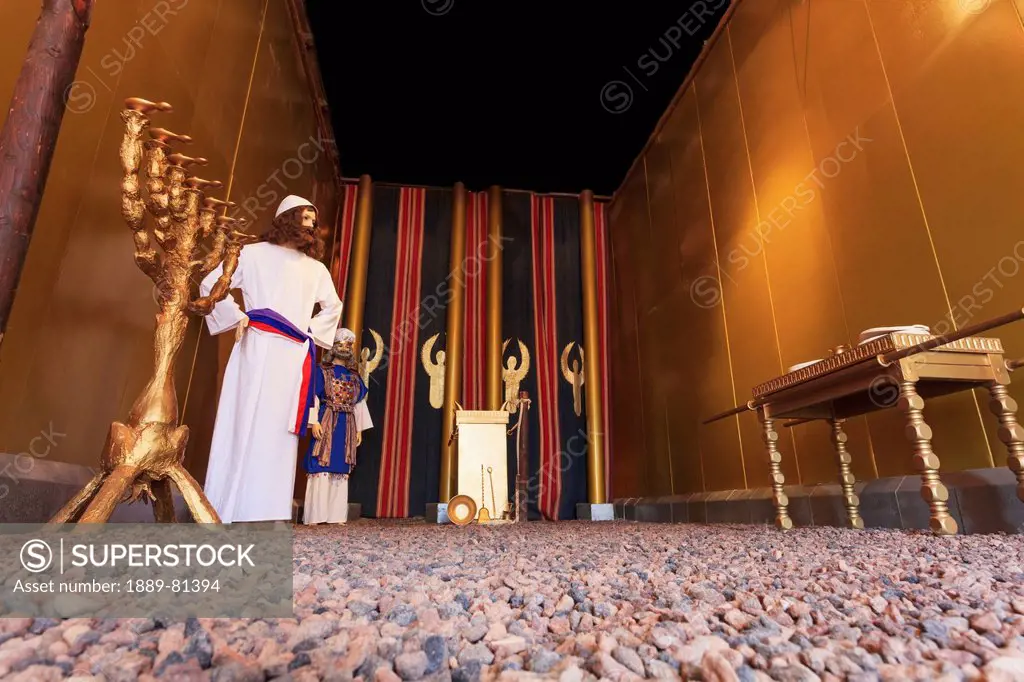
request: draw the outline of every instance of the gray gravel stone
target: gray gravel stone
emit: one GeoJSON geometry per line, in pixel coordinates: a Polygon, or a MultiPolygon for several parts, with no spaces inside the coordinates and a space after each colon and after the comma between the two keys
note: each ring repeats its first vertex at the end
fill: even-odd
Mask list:
{"type": "Polygon", "coordinates": [[[394,662],[395,670],[404,680],[417,680],[423,677],[427,670],[430,664],[427,654],[421,651],[402,654],[396,657],[394,662]]]}
{"type": "Polygon", "coordinates": [[[177,621],[162,617],[119,619],[0,619],[0,680],[72,674],[117,682],[157,678],[225,682],[263,679],[398,682],[404,678],[440,682],[558,679],[562,682],[594,682],[597,674],[619,682],[640,678],[730,680],[1024,680],[1024,623],[1024,571],[1006,568],[1024,564],[1024,536],[960,536],[939,539],[926,533],[801,527],[785,534],[758,527],[652,524],[591,524],[571,522],[493,527],[434,527],[415,522],[362,520],[344,527],[298,527],[295,539],[295,619],[247,619],[205,618],[177,621]]]}

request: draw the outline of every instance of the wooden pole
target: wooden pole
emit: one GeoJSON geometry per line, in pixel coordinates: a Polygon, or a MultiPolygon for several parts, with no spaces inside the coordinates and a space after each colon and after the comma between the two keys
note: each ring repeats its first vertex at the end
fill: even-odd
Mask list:
{"type": "Polygon", "coordinates": [[[3,338],[41,202],[64,113],[67,94],[71,89],[82,52],[94,0],[45,0],[12,96],[7,119],[0,133],[0,344],[3,338]]]}
{"type": "Polygon", "coordinates": [[[588,448],[587,455],[588,501],[592,504],[605,504],[605,475],[603,407],[603,390],[600,371],[601,341],[599,323],[596,242],[596,227],[593,194],[589,189],[580,194],[580,232],[583,308],[585,358],[584,363],[588,448]]]}
{"type": "Polygon", "coordinates": [[[455,418],[456,404],[461,396],[463,377],[463,363],[465,312],[466,228],[466,192],[464,184],[460,182],[454,185],[449,262],[450,266],[450,290],[447,302],[445,384],[442,413],[441,468],[439,486],[439,502],[447,503],[457,488],[457,458],[456,447],[451,436],[455,418]]]}
{"type": "Polygon", "coordinates": [[[487,288],[487,294],[485,356],[486,360],[485,383],[485,409],[490,410],[500,410],[503,403],[502,352],[502,287],[503,283],[502,264],[502,189],[498,186],[489,187],[488,203],[487,288]]]}
{"type": "Polygon", "coordinates": [[[356,352],[361,348],[366,294],[366,283],[370,245],[372,233],[373,197],[373,183],[370,175],[363,175],[360,179],[357,196],[353,243],[350,258],[349,277],[346,289],[346,299],[344,305],[344,326],[354,333],[357,341],[356,352]]]}

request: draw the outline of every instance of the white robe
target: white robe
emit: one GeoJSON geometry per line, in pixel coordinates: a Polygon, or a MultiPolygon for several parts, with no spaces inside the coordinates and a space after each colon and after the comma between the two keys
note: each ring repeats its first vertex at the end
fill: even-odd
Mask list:
{"type": "MultiPolygon", "coordinates": [[[[240,343],[235,342],[226,368],[213,435],[204,491],[224,523],[291,519],[298,450],[298,435],[288,431],[294,424],[301,381],[301,369],[308,350],[306,344],[248,327],[240,343]]],[[[301,330],[308,330],[317,346],[331,348],[343,309],[327,267],[296,250],[263,242],[243,247],[230,288],[242,289],[246,310],[266,308],[274,310],[301,330]],[[314,303],[322,308],[313,318],[314,303]]],[[[211,335],[234,330],[245,314],[230,295],[206,318],[211,335]]],[[[201,295],[207,295],[223,271],[219,266],[200,284],[201,295]]]]}
{"type": "MultiPolygon", "coordinates": [[[[308,476],[304,503],[303,522],[310,525],[322,523],[336,524],[348,522],[348,494],[349,482],[347,477],[320,474],[308,476]]],[[[355,428],[359,433],[374,426],[364,397],[353,409],[355,428]]],[[[319,399],[314,397],[314,405],[309,414],[309,426],[318,423],[319,407],[319,399]]]]}

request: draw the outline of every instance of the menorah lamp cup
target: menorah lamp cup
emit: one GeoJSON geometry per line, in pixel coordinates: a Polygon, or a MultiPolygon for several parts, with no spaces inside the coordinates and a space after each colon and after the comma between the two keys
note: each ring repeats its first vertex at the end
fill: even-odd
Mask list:
{"type": "Polygon", "coordinates": [[[133,235],[135,265],[157,286],[159,307],[154,334],[154,369],[151,378],[134,403],[125,422],[113,422],[101,460],[102,470],[51,519],[51,523],[106,523],[120,502],[152,501],[157,522],[175,521],[172,484],[177,486],[193,519],[202,523],[220,523],[220,519],[201,488],[182,464],[190,430],[179,422],[174,370],[188,327],[190,313],[204,317],[227,296],[242,246],[254,239],[238,229],[245,223],[215,212],[233,207],[233,203],[204,195],[208,191],[221,187],[221,182],[188,175],[188,168],[207,164],[206,159],[172,152],[173,145],[191,143],[193,138],[161,128],[149,128],[149,116],[173,112],[170,103],[129,98],[121,115],[126,127],[119,152],[123,174],[121,184],[122,214],[133,235]],[[191,283],[195,274],[205,276],[220,267],[221,272],[208,296],[193,297],[191,283]],[[143,141],[143,133],[149,129],[149,139],[143,141]],[[210,244],[204,248],[204,240],[211,237],[210,244]]]}

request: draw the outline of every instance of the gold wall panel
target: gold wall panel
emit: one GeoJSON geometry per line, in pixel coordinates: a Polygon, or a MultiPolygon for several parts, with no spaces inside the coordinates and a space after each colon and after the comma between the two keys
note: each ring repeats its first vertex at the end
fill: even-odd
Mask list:
{"type": "MultiPolygon", "coordinates": [[[[166,3],[149,0],[97,3],[60,135],[37,224],[0,357],[0,452],[24,452],[32,438],[48,428],[65,435],[47,458],[94,466],[112,421],[123,417],[151,372],[154,302],[150,285],[133,264],[131,238],[120,216],[118,149],[124,128],[119,116],[124,98],[131,96],[170,101],[176,109],[153,124],[192,135],[196,144],[181,151],[210,159],[201,175],[230,184],[233,201],[258,191],[265,178],[296,154],[300,141],[320,139],[285,0],[245,0],[169,1],[173,13],[153,14],[166,3]],[[267,36],[261,39],[267,10],[267,36]]],[[[193,430],[185,460],[193,474],[202,481],[218,396],[219,343],[194,319],[176,378],[181,414],[193,430]]],[[[0,93],[6,102],[39,10],[37,3],[3,3],[0,18],[25,45],[0,51],[0,93]]],[[[335,198],[323,180],[331,175],[326,156],[313,145],[301,155],[309,161],[295,180],[294,191],[311,193],[315,177],[321,200],[331,210],[335,198]]]]}
{"type": "MultiPolygon", "coordinates": [[[[669,450],[675,492],[767,486],[768,470],[756,418],[748,413],[735,420],[697,427],[694,421],[749,399],[751,386],[793,364],[821,357],[833,346],[854,341],[861,329],[887,324],[926,323],[941,332],[951,319],[960,327],[1020,306],[1024,240],[1016,223],[1024,208],[1019,188],[1024,184],[1024,92],[1014,85],[1024,70],[1024,0],[991,0],[979,11],[961,0],[815,0],[740,0],[741,4],[679,101],[625,180],[611,206],[611,232],[618,259],[627,253],[634,280],[614,279],[618,303],[635,284],[641,337],[636,402],[664,400],[666,425],[648,423],[660,406],[644,406],[644,449],[633,465],[646,473],[645,496],[664,492],[648,477],[661,474],[669,450]],[[671,184],[674,210],[666,209],[665,184],[671,184]]],[[[929,401],[925,411],[945,471],[1000,464],[1006,459],[983,398],[962,394],[929,401]]],[[[892,409],[847,424],[856,478],[915,474],[901,416],[892,409]]],[[[834,456],[823,424],[781,430],[786,483],[831,483],[837,478],[834,456]]],[[[1024,327],[1000,330],[1011,356],[1024,355],[1024,327]]],[[[622,319],[612,342],[621,346],[634,329],[622,319]]],[[[613,367],[618,393],[634,390],[613,367]]],[[[626,417],[615,414],[615,429],[627,428],[626,417]]]]}
{"type": "Polygon", "coordinates": [[[649,255],[643,260],[653,285],[652,298],[639,301],[640,351],[643,361],[658,371],[645,381],[644,419],[648,427],[648,442],[652,449],[652,466],[649,470],[649,479],[655,487],[651,494],[668,495],[675,491],[674,471],[669,423],[669,406],[678,393],[682,382],[681,369],[675,345],[665,341],[680,338],[683,332],[679,319],[674,310],[678,279],[674,246],[676,226],[672,179],[671,159],[666,146],[657,140],[646,157],[651,230],[649,240],[640,240],[636,246],[645,249],[649,255]]]}
{"type": "MultiPolygon", "coordinates": [[[[768,284],[764,250],[757,247],[758,215],[754,197],[739,98],[729,41],[726,34],[715,46],[695,79],[696,95],[705,155],[706,178],[714,224],[720,273],[719,278],[729,335],[733,375],[739,400],[748,400],[749,387],[779,374],[781,367],[770,288],[768,284]]],[[[711,490],[764,486],[769,484],[767,461],[761,442],[761,427],[752,413],[739,418],[743,450],[705,454],[705,485],[711,490]]],[[[784,459],[783,470],[789,480],[796,481],[796,462],[791,438],[784,434],[781,444],[784,459]]]]}
{"type": "MultiPolygon", "coordinates": [[[[917,192],[915,175],[904,148],[901,128],[892,101],[887,72],[880,59],[871,19],[865,3],[829,2],[793,8],[796,27],[808,24],[806,108],[812,143],[820,165],[825,158],[853,155],[849,147],[838,153],[838,144],[853,137],[863,149],[832,178],[822,178],[822,200],[833,247],[848,322],[852,333],[878,325],[920,323],[932,325],[948,312],[948,302],[932,247],[930,233],[917,192]]],[[[933,428],[937,454],[947,468],[960,468],[963,453],[988,450],[974,398],[969,394],[960,394],[928,402],[924,415],[933,428]]],[[[891,410],[868,417],[879,476],[898,475],[912,471],[902,415],[891,410]]],[[[913,28],[904,24],[904,39],[909,39],[913,28]]]]}
{"type": "Polygon", "coordinates": [[[672,317],[678,321],[679,331],[675,336],[663,338],[663,343],[670,348],[673,360],[681,367],[681,382],[669,402],[669,426],[677,493],[698,492],[704,489],[703,452],[710,456],[723,451],[740,452],[738,421],[731,418],[706,429],[699,426],[699,416],[708,405],[715,405],[716,412],[734,405],[736,397],[732,386],[725,320],[718,282],[718,271],[707,184],[704,180],[704,158],[694,89],[688,89],[667,123],[661,138],[671,154],[673,194],[675,204],[673,242],[663,247],[673,260],[670,270],[674,278],[674,296],[671,300],[672,317]]]}
{"type": "Polygon", "coordinates": [[[628,179],[622,187],[616,205],[610,209],[609,220],[621,228],[610,232],[611,281],[610,340],[612,383],[614,387],[608,394],[612,424],[611,491],[613,498],[639,496],[647,491],[647,432],[643,420],[643,367],[639,353],[636,290],[637,273],[632,261],[633,234],[649,232],[646,186],[642,174],[628,179]]]}
{"type": "MultiPolygon", "coordinates": [[[[763,252],[767,265],[783,367],[825,357],[828,349],[850,340],[832,251],[814,174],[819,164],[811,149],[794,62],[794,44],[787,3],[757,1],[741,3],[728,28],[733,48],[759,218],[755,232],[740,248],[763,252]]],[[[833,482],[838,476],[832,457],[831,429],[822,422],[794,429],[801,484],[833,482]]],[[[864,419],[852,421],[847,431],[854,445],[865,445],[868,436],[864,419]]],[[[854,471],[859,477],[874,473],[872,462],[865,456],[855,456],[854,471]]],[[[853,453],[868,455],[865,447],[853,447],[853,453]]]]}
{"type": "MultiPolygon", "coordinates": [[[[1024,35],[1011,2],[996,0],[979,13],[967,12],[971,4],[947,0],[937,2],[908,2],[904,7],[876,1],[868,3],[879,46],[894,95],[895,103],[951,307],[949,315],[929,322],[961,327],[1021,307],[1024,288],[1024,234],[1020,229],[1020,217],[1024,212],[1024,131],[1019,127],[1024,106],[1024,89],[1007,86],[1019,81],[1024,58],[1024,35]]],[[[1002,465],[1006,451],[997,436],[998,423],[987,407],[987,395],[979,394],[990,450],[976,447],[955,452],[939,451],[945,467],[966,468],[991,465],[990,454],[1002,465]]],[[[1017,325],[998,330],[1010,353],[1024,354],[1024,327],[1017,325]]],[[[1024,385],[1010,385],[1011,395],[1024,403],[1024,385]]]]}
{"type": "MultiPolygon", "coordinates": [[[[79,83],[65,115],[4,342],[0,353],[0,452],[24,453],[31,439],[47,428],[66,435],[47,457],[84,464],[95,464],[111,421],[123,414],[119,410],[131,366],[139,361],[140,326],[148,325],[151,340],[153,306],[149,281],[134,268],[130,233],[120,217],[120,169],[116,156],[124,126],[114,112],[117,87],[125,72],[119,59],[106,69],[99,65],[117,47],[124,51],[123,39],[137,18],[112,2],[95,7],[76,78],[79,83]],[[141,319],[132,316],[139,298],[151,300],[148,315],[141,319]],[[97,206],[109,202],[109,212],[97,218],[97,206]],[[127,282],[132,290],[131,301],[121,301],[127,282]],[[99,156],[105,147],[110,155],[105,160],[99,156]]],[[[19,71],[25,54],[6,48],[4,53],[7,66],[14,60],[19,71]]],[[[20,3],[32,16],[32,29],[41,7],[38,3],[20,3]]]]}

